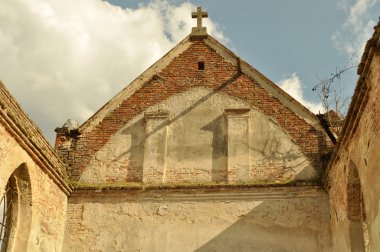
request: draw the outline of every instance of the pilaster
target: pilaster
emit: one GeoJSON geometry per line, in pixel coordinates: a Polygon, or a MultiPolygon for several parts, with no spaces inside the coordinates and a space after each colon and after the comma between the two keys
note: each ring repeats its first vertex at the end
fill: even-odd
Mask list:
{"type": "Polygon", "coordinates": [[[232,183],[235,182],[241,182],[248,181],[250,177],[249,172],[250,168],[249,155],[249,109],[226,109],[225,112],[227,118],[228,146],[228,162],[227,181],[232,183]]]}
{"type": "Polygon", "coordinates": [[[166,162],[167,144],[167,140],[168,114],[160,111],[161,112],[147,113],[145,114],[146,130],[146,135],[144,147],[143,177],[142,182],[145,183],[164,183],[166,180],[166,162]]]}

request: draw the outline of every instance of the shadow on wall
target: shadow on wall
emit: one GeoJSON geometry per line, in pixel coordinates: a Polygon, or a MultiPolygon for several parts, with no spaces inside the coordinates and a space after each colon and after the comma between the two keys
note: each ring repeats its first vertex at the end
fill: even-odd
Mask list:
{"type": "Polygon", "coordinates": [[[323,174],[329,163],[332,152],[334,145],[329,146],[327,140],[327,136],[321,131],[316,131],[315,129],[311,128],[310,128],[308,132],[308,133],[313,134],[313,133],[317,136],[318,140],[318,149],[316,153],[310,154],[310,156],[314,161],[315,159],[317,164],[319,163],[318,171],[320,175],[323,174]]]}
{"type": "MultiPolygon", "coordinates": [[[[265,202],[251,211],[247,214],[240,216],[239,220],[234,223],[215,237],[194,251],[201,252],[205,252],[216,251],[221,252],[242,251],[285,252],[306,251],[310,252],[317,251],[331,251],[331,234],[328,220],[328,216],[311,216],[306,212],[311,209],[302,209],[303,203],[299,200],[295,200],[296,202],[293,206],[281,205],[273,206],[271,201],[265,202]]],[[[316,211],[312,214],[321,214],[316,211]]],[[[326,211],[321,211],[327,213],[326,211]]]]}
{"type": "MultiPolygon", "coordinates": [[[[303,180],[316,179],[321,174],[320,159],[320,149],[314,153],[305,154],[309,160],[299,158],[302,152],[293,148],[286,149],[283,138],[272,132],[274,130],[265,129],[259,138],[265,137],[266,141],[261,141],[260,144],[255,143],[251,147],[251,152],[260,154],[255,154],[255,159],[251,165],[253,169],[260,171],[250,175],[253,180],[286,181],[291,180],[303,180]],[[312,161],[312,165],[309,165],[309,161],[312,161]],[[267,169],[268,165],[273,168],[267,169]],[[259,148],[256,146],[264,146],[259,148]]],[[[127,181],[134,182],[140,182],[142,178],[144,147],[145,139],[159,131],[162,127],[166,127],[196,108],[221,90],[236,80],[240,76],[237,74],[207,95],[198,100],[179,114],[169,120],[164,122],[149,132],[145,132],[144,119],[138,121],[121,132],[122,135],[131,135],[131,147],[112,160],[113,162],[117,162],[122,159],[127,155],[129,156],[129,162],[125,162],[127,173],[127,181]]],[[[200,129],[212,132],[212,159],[211,182],[223,182],[227,181],[228,165],[227,154],[227,123],[222,115],[200,129]]],[[[326,145],[325,137],[322,132],[318,132],[311,128],[309,133],[318,135],[320,148],[326,145]]],[[[267,129],[269,125],[260,125],[267,129]]],[[[257,139],[258,135],[253,138],[257,139]]]]}
{"type": "Polygon", "coordinates": [[[136,122],[125,129],[120,133],[131,136],[131,147],[113,160],[116,161],[129,153],[130,158],[128,163],[127,172],[127,181],[135,181],[137,182],[142,181],[143,175],[143,170],[144,150],[145,132],[144,121],[145,120],[141,119],[136,122]]]}
{"type": "Polygon", "coordinates": [[[211,172],[212,176],[212,182],[223,182],[227,181],[228,165],[227,153],[228,149],[227,142],[228,142],[227,135],[227,125],[224,114],[214,120],[208,124],[201,128],[201,130],[208,131],[212,132],[212,168],[211,172]]]}
{"type": "Polygon", "coordinates": [[[153,200],[138,196],[121,195],[110,197],[82,197],[77,199],[81,204],[90,203],[85,205],[84,212],[85,217],[80,224],[84,229],[89,231],[84,242],[80,237],[73,236],[71,240],[81,246],[79,251],[87,251],[91,249],[99,249],[99,244],[107,244],[107,247],[103,247],[104,251],[126,250],[131,251],[152,251],[158,248],[163,251],[178,251],[179,247],[183,251],[194,251],[203,252],[216,251],[220,252],[243,251],[267,252],[274,251],[306,251],[310,252],[331,251],[331,237],[327,197],[285,199],[281,198],[268,200],[265,195],[262,199],[233,201],[229,200],[230,195],[223,194],[219,196],[220,200],[216,201],[201,199],[191,200],[192,204],[167,200],[153,200]],[[100,221],[110,217],[114,223],[97,221],[92,217],[94,212],[100,221]],[[105,239],[100,242],[99,237],[103,237],[105,239]],[[129,204],[136,201],[140,204],[129,204]],[[131,225],[137,221],[139,225],[131,225]],[[225,199],[220,198],[224,195],[225,199]]]}
{"type": "MultiPolygon", "coordinates": [[[[197,101],[189,107],[173,118],[157,126],[154,130],[145,133],[144,119],[141,119],[121,132],[122,134],[131,135],[131,147],[111,161],[116,162],[121,159],[126,155],[130,154],[131,158],[129,166],[133,166],[134,172],[128,172],[128,174],[132,174],[137,171],[137,177],[132,175],[128,176],[127,180],[139,182],[142,178],[142,173],[144,146],[145,139],[154,134],[164,127],[170,125],[199,106],[211,97],[236,80],[241,75],[238,73],[235,75],[208,94],[197,101]]],[[[205,126],[202,130],[211,131],[214,133],[213,140],[213,171],[212,180],[216,182],[225,181],[227,174],[224,167],[227,167],[227,161],[220,157],[227,154],[227,147],[226,145],[227,141],[226,137],[221,136],[224,132],[223,118],[221,117],[210,123],[211,124],[205,126]],[[218,144],[222,144],[220,148],[218,144]]]]}
{"type": "Polygon", "coordinates": [[[347,187],[347,202],[349,225],[350,243],[352,251],[369,251],[369,233],[362,193],[361,188],[361,184],[358,170],[356,165],[351,159],[348,164],[347,179],[348,180],[347,187]]]}

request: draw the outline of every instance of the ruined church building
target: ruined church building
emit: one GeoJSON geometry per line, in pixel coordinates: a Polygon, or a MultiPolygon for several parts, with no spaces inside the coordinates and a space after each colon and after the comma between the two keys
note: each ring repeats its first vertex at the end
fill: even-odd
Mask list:
{"type": "Polygon", "coordinates": [[[192,15],[197,21],[197,25],[186,38],[121,91],[82,125],[70,120],[56,130],[57,134],[54,150],[7,90],[0,82],[0,192],[4,208],[0,226],[1,251],[44,251],[48,252],[117,251],[312,251],[380,251],[380,154],[380,23],[376,26],[372,37],[368,41],[358,69],[358,81],[340,138],[335,142],[328,127],[315,115],[254,68],[208,34],[201,21],[208,14],[199,7],[192,15]]]}

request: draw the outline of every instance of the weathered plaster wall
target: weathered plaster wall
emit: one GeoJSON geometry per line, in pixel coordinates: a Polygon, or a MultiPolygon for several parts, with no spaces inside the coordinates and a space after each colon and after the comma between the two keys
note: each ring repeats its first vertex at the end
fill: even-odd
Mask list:
{"type": "Polygon", "coordinates": [[[264,114],[243,101],[224,94],[215,93],[210,89],[203,87],[198,87],[179,94],[151,107],[131,120],[115,134],[109,140],[93,157],[81,175],[80,181],[86,183],[96,183],[122,181],[156,183],[211,182],[231,182],[254,181],[283,182],[293,180],[311,180],[319,176],[311,161],[297,146],[292,139],[278,124],[274,119],[264,114]],[[237,136],[234,132],[244,135],[237,136]],[[234,109],[238,109],[233,116],[234,109]]]}
{"type": "Polygon", "coordinates": [[[318,118],[250,66],[241,61],[229,51],[212,39],[192,40],[187,38],[175,49],[135,80],[78,129],[79,135],[72,135],[61,128],[57,133],[56,148],[69,167],[70,175],[76,190],[69,198],[67,235],[65,251],[214,251],[250,251],[329,251],[331,243],[327,200],[324,192],[301,186],[292,188],[253,189],[256,184],[277,185],[292,181],[306,180],[311,184],[317,183],[325,168],[325,158],[331,143],[320,124],[318,118]],[[198,67],[199,63],[204,63],[204,70],[198,67]]]}
{"type": "Polygon", "coordinates": [[[23,185],[31,190],[31,196],[30,205],[24,207],[30,207],[31,211],[31,216],[25,216],[25,214],[30,212],[19,208],[19,215],[16,227],[12,227],[17,231],[14,241],[14,251],[61,251],[66,223],[67,197],[64,192],[60,189],[36,163],[4,128],[1,124],[0,127],[0,161],[1,197],[4,193],[6,182],[15,170],[20,166],[24,166],[27,170],[23,170],[30,179],[30,184],[23,185]],[[26,247],[21,247],[24,243],[26,247]],[[28,222],[28,226],[24,225],[28,222]]]}
{"type": "MultiPolygon", "coordinates": [[[[334,245],[334,251],[369,251],[380,251],[380,184],[378,180],[380,177],[380,104],[378,100],[380,95],[380,54],[370,46],[377,46],[372,42],[367,45],[366,53],[364,59],[365,69],[358,82],[357,88],[355,92],[354,103],[351,105],[353,113],[349,113],[348,118],[351,122],[347,128],[345,133],[347,138],[340,147],[331,166],[327,182],[330,198],[332,222],[332,229],[334,245]],[[358,241],[358,237],[363,237],[363,233],[369,236],[363,241],[358,241]],[[367,227],[362,225],[362,219],[368,226],[368,232],[365,231],[367,227]],[[353,180],[355,171],[357,171],[357,182],[353,180]],[[364,244],[366,239],[369,244],[366,249],[364,244]],[[361,205],[361,198],[364,203],[361,205]]],[[[378,35],[373,37],[379,39],[378,35]]]]}
{"type": "Polygon", "coordinates": [[[125,175],[117,176],[127,173],[127,181],[143,181],[147,183],[157,183],[157,175],[163,176],[159,180],[183,182],[189,180],[190,176],[202,181],[223,181],[234,182],[248,179],[278,181],[284,181],[295,178],[300,179],[314,179],[316,174],[321,175],[325,168],[325,158],[328,153],[331,143],[320,124],[318,118],[250,66],[244,63],[238,64],[238,58],[212,38],[194,41],[187,38],[179,46],[182,50],[174,50],[136,79],[79,128],[81,135],[67,139],[62,135],[57,135],[56,148],[69,166],[72,179],[86,181],[104,181],[125,180],[125,175]],[[93,175],[88,168],[102,162],[108,164],[115,175],[108,177],[95,170],[93,175]],[[112,147],[120,155],[111,160],[104,157],[112,147]],[[224,116],[223,109],[234,109],[235,115],[224,116]],[[315,162],[312,169],[299,152],[315,162]],[[152,111],[151,108],[165,107],[170,105],[167,111],[152,111]],[[261,118],[254,118],[256,115],[264,119],[263,125],[254,124],[261,118]],[[198,62],[203,62],[206,67],[202,70],[198,69],[198,62]],[[257,141],[261,149],[255,149],[251,141],[257,141]],[[250,109],[247,115],[240,114],[245,107],[250,109]],[[234,152],[230,160],[226,159],[226,153],[234,152]],[[175,173],[171,173],[172,165],[178,165],[175,173]],[[250,151],[249,159],[240,154],[250,151]],[[242,132],[246,132],[250,137],[238,136],[242,132]],[[161,143],[155,148],[147,149],[155,143],[161,143]],[[275,140],[287,138],[284,144],[275,140]],[[294,149],[289,139],[299,148],[294,149]],[[143,136],[153,130],[147,139],[143,136]],[[146,169],[141,170],[142,163],[146,165],[146,169]],[[226,133],[231,133],[229,138],[224,137],[226,133]],[[272,140],[267,142],[267,134],[272,140]],[[234,125],[235,131],[228,126],[234,125]],[[207,161],[210,166],[205,170],[207,161]],[[225,100],[228,105],[221,105],[225,100]],[[143,145],[148,144],[143,152],[143,145]],[[157,115],[146,115],[151,112],[157,115]],[[128,141],[125,145],[120,141],[128,141]],[[269,179],[269,171],[273,174],[269,179]],[[151,176],[144,178],[143,174],[151,176]],[[232,147],[225,144],[232,143],[232,147]],[[219,146],[211,149],[210,146],[219,146]],[[115,139],[116,134],[120,140],[115,139]],[[237,141],[230,140],[235,137],[237,141]],[[226,176],[226,163],[228,164],[226,176]],[[237,114],[243,119],[238,119],[237,114]],[[167,142],[162,141],[165,137],[167,142]]]}
{"type": "Polygon", "coordinates": [[[298,187],[299,188],[255,189],[223,190],[218,192],[200,191],[167,191],[163,190],[140,192],[135,191],[91,192],[77,192],[69,199],[68,216],[68,233],[65,244],[68,246],[62,251],[206,251],[331,251],[331,238],[327,196],[324,191],[316,188],[298,187]]]}

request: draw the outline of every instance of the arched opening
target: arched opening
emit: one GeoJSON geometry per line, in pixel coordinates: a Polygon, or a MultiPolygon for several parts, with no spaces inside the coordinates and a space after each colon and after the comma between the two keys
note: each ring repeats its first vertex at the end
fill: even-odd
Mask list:
{"type": "Polygon", "coordinates": [[[348,172],[347,195],[347,207],[349,223],[349,230],[351,246],[351,251],[369,251],[369,242],[368,227],[366,219],[365,208],[363,199],[362,194],[360,180],[359,175],[357,167],[351,159],[348,166],[348,172]]]}
{"type": "Polygon", "coordinates": [[[6,251],[8,245],[10,234],[12,227],[12,211],[13,199],[14,189],[13,191],[11,185],[10,180],[6,186],[5,191],[5,192],[0,202],[0,219],[0,237],[1,251],[6,251]]]}
{"type": "Polygon", "coordinates": [[[22,163],[12,174],[9,179],[5,189],[5,192],[1,200],[0,232],[1,246],[0,251],[27,251],[32,214],[31,207],[31,186],[29,174],[26,165],[22,163]]]}

